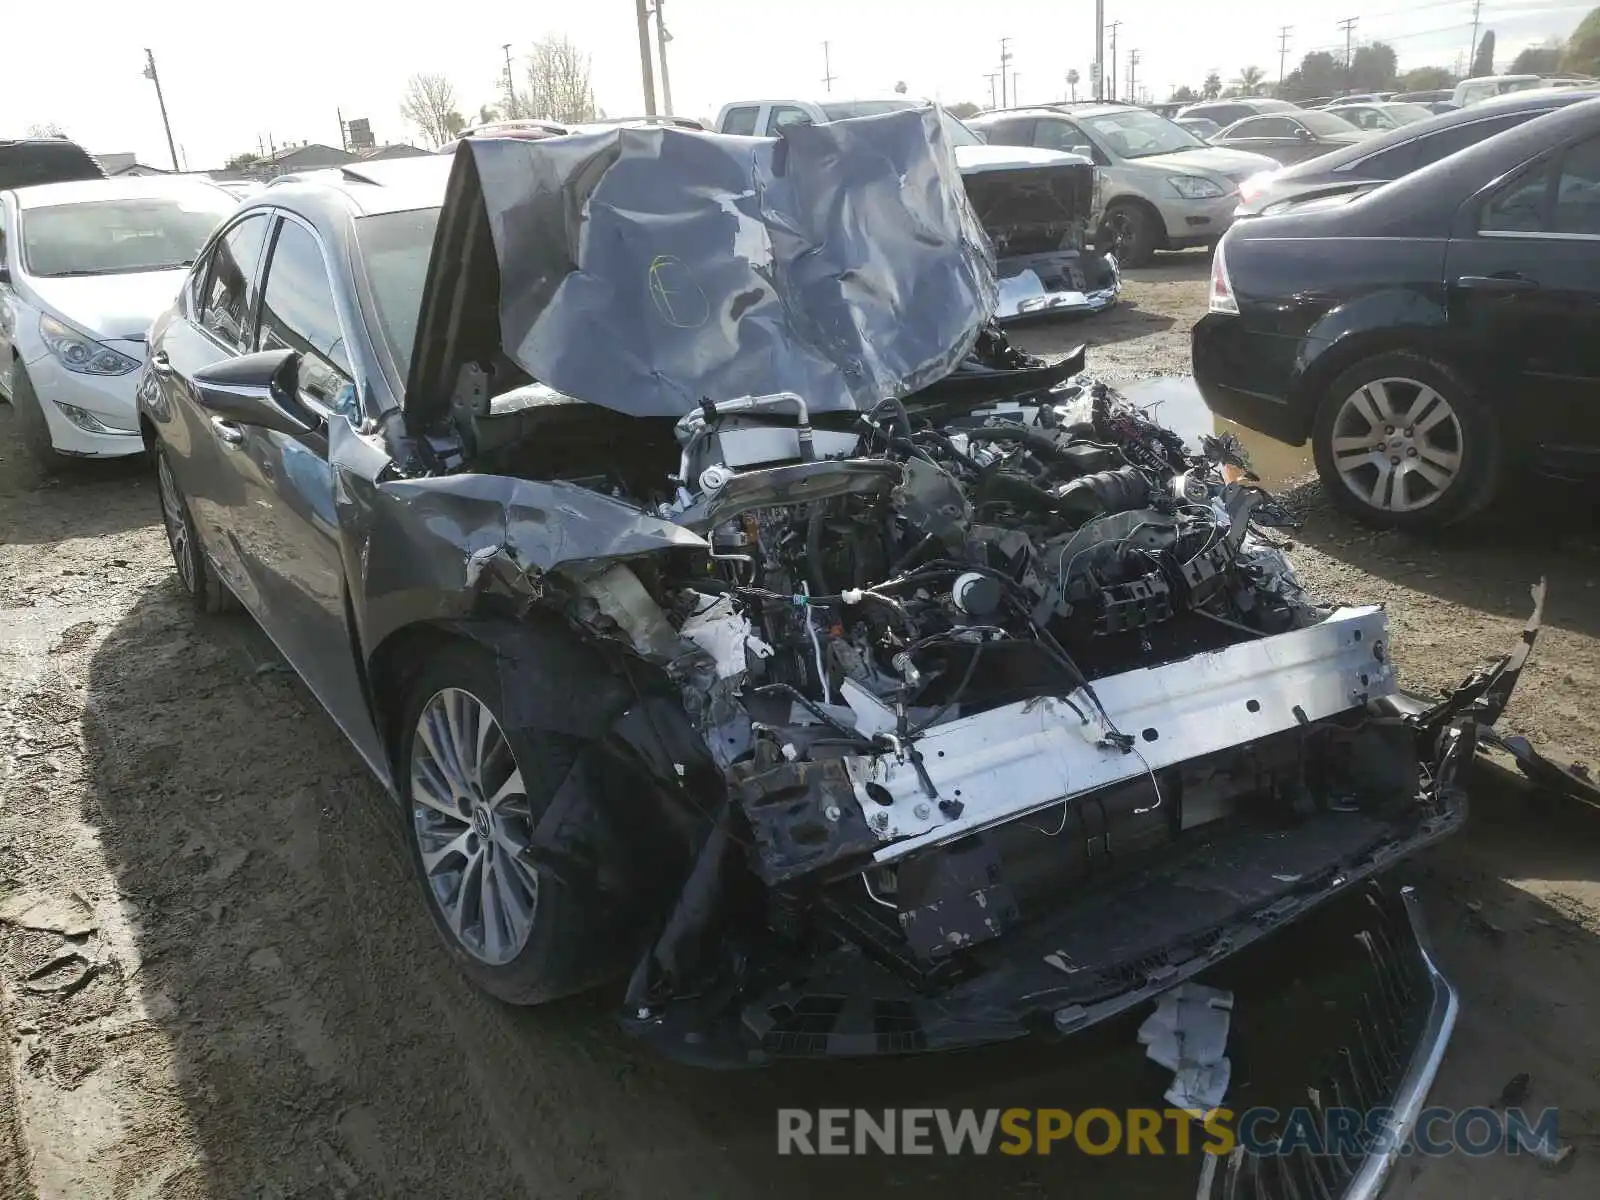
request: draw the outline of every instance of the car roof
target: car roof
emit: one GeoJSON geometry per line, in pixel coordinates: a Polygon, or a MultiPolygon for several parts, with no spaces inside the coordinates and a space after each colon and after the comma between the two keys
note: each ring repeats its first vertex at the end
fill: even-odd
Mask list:
{"type": "Polygon", "coordinates": [[[275,197],[287,199],[340,195],[359,216],[440,207],[454,160],[454,155],[427,155],[313,170],[280,176],[270,181],[266,188],[245,202],[252,206],[275,203],[275,197]]]}
{"type": "Polygon", "coordinates": [[[1138,106],[1112,103],[1089,103],[1081,102],[1074,104],[1065,102],[1061,104],[1043,104],[986,110],[965,121],[969,125],[994,118],[1024,116],[1088,116],[1105,115],[1116,112],[1136,111],[1145,112],[1149,111],[1138,106]]]}
{"type": "Polygon", "coordinates": [[[1342,149],[1285,168],[1281,177],[1292,178],[1334,170],[1347,161],[1363,158],[1436,131],[1493,118],[1498,115],[1526,111],[1558,110],[1591,99],[1600,98],[1600,89],[1595,90],[1551,88],[1521,91],[1491,98],[1472,106],[1443,113],[1387,131],[1382,131],[1347,150],[1342,149]]]}
{"type": "Polygon", "coordinates": [[[153,176],[125,176],[60,183],[42,184],[16,189],[12,193],[21,209],[184,194],[203,188],[228,195],[215,181],[193,175],[184,175],[179,177],[153,176]]]}

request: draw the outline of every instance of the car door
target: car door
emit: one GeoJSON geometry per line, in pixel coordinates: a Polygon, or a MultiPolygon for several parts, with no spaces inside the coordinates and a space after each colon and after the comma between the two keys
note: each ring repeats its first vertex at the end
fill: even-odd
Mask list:
{"type": "Polygon", "coordinates": [[[317,429],[292,435],[255,426],[231,425],[220,433],[244,486],[243,504],[233,515],[233,536],[255,597],[254,614],[267,633],[355,744],[376,767],[385,759],[369,715],[350,630],[334,500],[334,475],[328,460],[330,422],[360,423],[362,415],[349,354],[349,335],[337,314],[327,256],[314,229],[293,214],[281,213],[266,257],[254,349],[262,351],[288,349],[299,355],[297,386],[301,402],[322,419],[317,429]]]}
{"type": "Polygon", "coordinates": [[[1600,468],[1600,136],[1549,151],[1462,208],[1446,254],[1449,325],[1459,345],[1482,348],[1490,370],[1499,372],[1495,392],[1505,397],[1499,411],[1547,469],[1587,473],[1600,468]]]}
{"type": "Polygon", "coordinates": [[[157,322],[153,331],[148,374],[142,385],[155,387],[159,399],[148,407],[164,418],[159,432],[174,476],[188,503],[197,534],[222,579],[246,607],[254,608],[251,586],[230,533],[233,511],[243,503],[242,482],[217,420],[202,406],[190,380],[203,369],[247,351],[253,338],[260,264],[272,220],[265,210],[253,210],[229,223],[202,255],[186,283],[175,309],[157,322]]]}

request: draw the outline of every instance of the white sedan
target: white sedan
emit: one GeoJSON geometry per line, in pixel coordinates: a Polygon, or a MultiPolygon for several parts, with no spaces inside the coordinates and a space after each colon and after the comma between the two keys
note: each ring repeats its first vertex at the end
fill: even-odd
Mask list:
{"type": "Polygon", "coordinates": [[[237,205],[236,198],[209,181],[147,177],[43,185],[0,192],[0,393],[14,404],[20,436],[47,470],[68,457],[117,457],[142,451],[135,406],[135,384],[147,350],[147,331],[154,317],[169,306],[208,236],[237,205]]]}

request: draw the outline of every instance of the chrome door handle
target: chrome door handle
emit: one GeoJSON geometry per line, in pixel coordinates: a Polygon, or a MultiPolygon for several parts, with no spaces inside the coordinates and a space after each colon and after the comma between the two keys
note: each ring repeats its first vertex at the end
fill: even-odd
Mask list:
{"type": "Polygon", "coordinates": [[[150,357],[150,365],[153,372],[159,375],[168,376],[174,372],[167,351],[158,351],[150,357]]]}
{"type": "Polygon", "coordinates": [[[240,426],[222,417],[212,416],[210,421],[214,434],[224,443],[231,446],[238,446],[243,444],[245,436],[244,431],[240,426]]]}
{"type": "Polygon", "coordinates": [[[1540,291],[1540,283],[1514,272],[1485,276],[1468,275],[1457,278],[1456,285],[1464,290],[1506,293],[1540,291]]]}

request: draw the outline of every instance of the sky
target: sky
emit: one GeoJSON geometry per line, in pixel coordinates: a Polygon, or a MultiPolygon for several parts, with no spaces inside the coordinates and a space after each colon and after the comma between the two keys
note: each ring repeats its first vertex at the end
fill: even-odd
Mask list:
{"type": "MultiPolygon", "coordinates": [[[[565,6],[542,3],[441,10],[436,21],[354,0],[275,0],[266,9],[200,0],[145,0],[133,10],[106,0],[76,0],[67,21],[48,4],[8,5],[4,70],[0,72],[0,136],[18,136],[33,124],[53,123],[94,153],[135,152],[143,163],[170,166],[154,87],[143,75],[145,45],[154,51],[181,165],[201,171],[271,141],[340,143],[339,118],[368,117],[379,142],[419,140],[398,113],[407,78],[417,72],[441,72],[453,83],[464,114],[503,96],[505,42],[518,57],[539,37],[563,33],[592,56],[592,80],[599,106],[613,116],[643,112],[634,0],[593,0],[565,6]]],[[[824,40],[836,99],[887,93],[902,81],[913,96],[987,104],[1005,36],[1021,102],[1063,98],[1067,70],[1079,70],[1084,95],[1094,54],[1094,0],[815,0],[784,6],[741,0],[664,0],[674,111],[708,119],[730,100],[824,96],[824,40]]],[[[1401,67],[1458,64],[1472,40],[1473,0],[1367,0],[1303,0],[1292,6],[1189,0],[1105,0],[1105,21],[1118,21],[1118,84],[1126,81],[1128,51],[1139,51],[1138,79],[1159,100],[1180,83],[1197,87],[1212,69],[1227,81],[1251,64],[1278,78],[1280,25],[1290,24],[1288,70],[1309,50],[1344,51],[1340,19],[1357,15],[1354,44],[1380,39],[1395,47],[1401,67]]],[[[1498,67],[1505,69],[1520,48],[1568,35],[1591,5],[1554,0],[1481,0],[1482,27],[1496,31],[1498,67]]]]}

